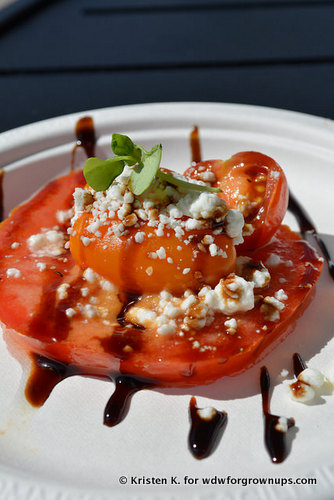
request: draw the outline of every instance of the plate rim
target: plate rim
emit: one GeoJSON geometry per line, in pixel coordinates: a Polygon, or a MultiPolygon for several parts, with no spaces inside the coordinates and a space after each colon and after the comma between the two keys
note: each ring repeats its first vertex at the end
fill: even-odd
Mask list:
{"type": "MultiPolygon", "coordinates": [[[[11,156],[10,163],[39,152],[42,144],[44,150],[75,140],[73,124],[82,116],[91,115],[96,123],[96,131],[101,130],[108,125],[109,115],[121,116],[123,112],[129,113],[134,112],[138,116],[149,108],[157,113],[167,109],[171,111],[171,115],[175,110],[179,113],[186,110],[194,112],[210,108],[215,109],[215,113],[235,113],[239,116],[249,110],[259,118],[270,120],[278,119],[284,121],[288,119],[294,124],[310,130],[317,129],[321,135],[329,133],[334,137],[334,121],[330,119],[308,114],[276,108],[261,106],[227,103],[197,102],[183,102],[137,104],[94,109],[77,112],[46,119],[9,130],[0,134],[0,154],[4,156],[17,148],[23,137],[23,146],[33,140],[34,148],[29,149],[29,153],[19,157],[11,156]]],[[[40,483],[35,484],[33,480],[18,471],[15,475],[10,471],[6,471],[6,478],[1,478],[1,482],[6,484],[8,491],[14,491],[8,498],[14,499],[19,487],[29,495],[45,500],[56,498],[60,500],[65,499],[71,493],[73,499],[97,500],[109,498],[109,494],[103,491],[93,490],[83,490],[43,479],[40,483]]],[[[157,490],[151,494],[146,490],[141,490],[136,493],[129,490],[124,492],[117,488],[116,495],[120,498],[124,497],[131,498],[153,498],[158,494],[160,498],[178,498],[176,490],[169,493],[162,493],[157,490]]],[[[213,500],[220,498],[220,494],[211,489],[207,492],[213,500]]],[[[261,490],[249,486],[246,490],[250,493],[255,493],[261,490]]],[[[273,490],[269,490],[271,498],[277,498],[273,490]]],[[[183,488],[180,498],[184,498],[186,492],[183,488]]],[[[6,469],[0,464],[0,474],[6,469]]]]}
{"type": "Polygon", "coordinates": [[[56,116],[27,124],[0,133],[0,167],[5,167],[10,163],[50,148],[75,140],[74,125],[79,118],[89,115],[94,119],[96,132],[102,134],[105,130],[110,132],[109,119],[124,119],[124,116],[131,116],[131,121],[139,120],[142,122],[147,120],[147,109],[156,117],[160,115],[160,119],[166,120],[167,124],[172,115],[181,115],[186,112],[195,115],[205,110],[211,112],[213,118],[228,116],[243,117],[244,123],[254,122],[259,123],[269,121],[277,123],[284,123],[287,130],[296,129],[310,133],[309,140],[313,138],[316,146],[319,135],[324,138],[328,148],[332,150],[331,144],[334,133],[334,120],[328,118],[290,110],[256,105],[218,102],[183,101],[179,102],[158,102],[107,107],[92,109],[56,116]],[[25,152],[21,157],[17,152],[19,147],[25,147],[25,152]],[[167,114],[161,118],[162,112],[167,114]]]}

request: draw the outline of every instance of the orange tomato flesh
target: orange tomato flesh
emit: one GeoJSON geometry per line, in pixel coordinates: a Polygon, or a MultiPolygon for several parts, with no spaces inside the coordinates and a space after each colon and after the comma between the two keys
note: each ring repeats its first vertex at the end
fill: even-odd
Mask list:
{"type": "Polygon", "coordinates": [[[206,234],[212,235],[212,229],[202,229],[188,232],[180,239],[176,237],[174,230],[165,228],[163,236],[158,237],[154,229],[145,224],[137,228],[129,228],[129,233],[123,236],[116,236],[111,230],[121,222],[117,217],[109,220],[109,224],[98,229],[103,236],[96,237],[87,231],[87,227],[92,221],[92,214],[85,213],[75,222],[70,240],[70,249],[75,262],[83,268],[89,267],[124,291],[131,293],[153,293],[165,290],[177,295],[183,293],[186,289],[198,290],[203,282],[203,276],[205,276],[205,283],[214,286],[219,282],[220,278],[234,271],[235,267],[236,253],[232,240],[224,234],[214,235],[215,244],[226,253],[226,256],[217,255],[211,256],[208,246],[199,250],[198,245],[206,234]],[[144,233],[144,239],[142,243],[137,243],[134,236],[138,232],[144,233]],[[161,258],[155,253],[162,248],[165,252],[165,257],[161,258]],[[82,241],[82,237],[91,238],[89,243],[86,247],[82,241]]]}

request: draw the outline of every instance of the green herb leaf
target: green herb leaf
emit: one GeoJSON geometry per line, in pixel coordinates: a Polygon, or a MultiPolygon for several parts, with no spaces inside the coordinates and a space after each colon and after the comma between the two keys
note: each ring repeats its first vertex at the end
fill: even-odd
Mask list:
{"type": "Polygon", "coordinates": [[[130,188],[135,195],[140,195],[149,187],[158,171],[161,159],[162,152],[162,148],[161,144],[153,147],[150,152],[146,152],[143,148],[139,147],[137,148],[141,150],[142,154],[141,162],[135,167],[131,175],[129,183],[130,188]]]}
{"type": "Polygon", "coordinates": [[[219,188],[216,188],[209,186],[192,183],[171,175],[163,172],[159,170],[157,174],[160,179],[171,184],[186,190],[190,190],[197,191],[219,193],[223,191],[219,188]]]}
{"type": "Polygon", "coordinates": [[[117,155],[123,156],[125,155],[127,156],[132,154],[135,148],[135,146],[131,139],[128,136],[116,133],[112,133],[112,140],[111,145],[113,152],[117,155]]]}
{"type": "Polygon", "coordinates": [[[117,176],[121,174],[124,168],[125,162],[122,160],[120,160],[116,157],[106,160],[102,160],[98,158],[92,157],[87,160],[84,166],[83,172],[86,180],[89,185],[96,191],[103,191],[107,189],[111,184],[117,176]]]}

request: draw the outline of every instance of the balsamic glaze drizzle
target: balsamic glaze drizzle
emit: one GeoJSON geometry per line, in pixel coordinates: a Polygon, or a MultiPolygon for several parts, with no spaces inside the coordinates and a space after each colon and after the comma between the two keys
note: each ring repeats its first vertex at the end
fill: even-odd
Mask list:
{"type": "Polygon", "coordinates": [[[196,405],[196,398],[192,397],[190,401],[189,410],[191,422],[191,426],[188,438],[188,447],[193,456],[198,459],[202,459],[207,457],[214,452],[220,441],[227,424],[227,413],[219,411],[214,409],[214,413],[212,418],[205,419],[198,412],[199,409],[196,405]]]}
{"type": "Polygon", "coordinates": [[[299,353],[294,353],[293,356],[293,367],[295,376],[298,377],[299,374],[307,368],[307,366],[303,359],[301,357],[299,353]]]}
{"type": "Polygon", "coordinates": [[[32,406],[38,407],[43,405],[56,385],[66,378],[72,375],[79,374],[79,370],[75,366],[66,364],[61,362],[41,355],[33,354],[32,356],[33,366],[31,373],[26,385],[25,392],[26,399],[29,401],[32,406]]]}
{"type": "Polygon", "coordinates": [[[305,385],[309,385],[305,382],[303,382],[298,379],[298,375],[304,370],[308,367],[307,366],[303,359],[301,357],[299,353],[294,353],[293,356],[293,367],[295,376],[297,379],[296,381],[290,384],[290,389],[293,393],[295,398],[301,398],[304,396],[305,392],[305,385]]]}
{"type": "Polygon", "coordinates": [[[133,305],[139,300],[140,296],[141,295],[128,293],[126,294],[126,298],[123,302],[123,305],[117,317],[117,321],[121,326],[125,326],[127,323],[126,318],[126,314],[129,308],[133,305]]]}
{"type": "MultiPolygon", "coordinates": [[[[262,398],[262,405],[265,424],[265,431],[264,433],[265,445],[273,463],[280,463],[284,461],[288,454],[286,443],[286,436],[287,432],[283,432],[277,429],[277,426],[281,417],[270,413],[269,404],[270,378],[268,370],[266,367],[261,367],[260,382],[262,398]]],[[[294,426],[295,422],[293,418],[287,418],[287,425],[288,429],[294,426]]]]}
{"type": "Polygon", "coordinates": [[[295,217],[299,226],[300,231],[303,238],[307,241],[307,235],[312,235],[316,240],[325,259],[327,263],[330,275],[334,280],[334,264],[333,259],[328,250],[328,249],[323,240],[319,235],[315,226],[306,210],[302,206],[292,193],[289,190],[289,200],[288,209],[295,217]]]}
{"type": "Polygon", "coordinates": [[[154,385],[152,382],[145,380],[129,376],[120,376],[115,379],[115,390],[108,402],[105,408],[104,415],[104,424],[109,427],[112,427],[120,423],[128,413],[132,396],[140,390],[150,387],[154,385]]]}
{"type": "Polygon", "coordinates": [[[199,133],[198,126],[194,126],[194,127],[190,134],[190,138],[191,158],[192,162],[197,163],[201,161],[201,147],[199,133]]]}
{"type": "Polygon", "coordinates": [[[77,149],[80,147],[84,149],[88,158],[95,156],[95,148],[96,140],[94,124],[93,119],[89,116],[87,116],[82,118],[77,121],[75,129],[76,139],[76,143],[72,151],[71,169],[73,170],[74,168],[75,154],[77,149]]]}
{"type": "MultiPolygon", "coordinates": [[[[86,373],[71,365],[41,355],[33,354],[33,367],[25,389],[26,398],[34,406],[41,406],[46,400],[56,385],[69,376],[80,374],[99,378],[98,373],[86,373]]],[[[199,412],[195,397],[191,397],[189,408],[191,424],[188,440],[189,449],[196,459],[201,459],[207,457],[216,449],[227,425],[227,413],[215,410],[211,418],[203,418],[199,412]]],[[[132,376],[117,374],[108,377],[115,382],[115,390],[105,407],[104,416],[104,425],[111,427],[117,425],[124,419],[128,412],[133,395],[140,390],[153,387],[158,384],[148,380],[136,378],[132,376]]],[[[281,417],[271,414],[269,408],[270,375],[266,367],[262,367],[260,379],[263,412],[265,423],[265,444],[273,463],[281,463],[287,456],[286,437],[287,433],[276,429],[281,417]]],[[[140,343],[138,330],[136,335],[137,325],[129,325],[125,318],[128,307],[138,300],[138,295],[127,295],[122,308],[117,318],[119,325],[112,337],[103,346],[107,352],[111,352],[120,359],[126,359],[129,354],[124,353],[124,347],[133,348],[130,344],[130,334],[134,348],[138,347],[135,343],[140,343]]],[[[334,264],[326,246],[318,234],[314,225],[309,216],[291,192],[288,208],[296,218],[302,235],[305,240],[308,234],[314,236],[328,264],[330,274],[334,279],[334,264]]],[[[96,140],[93,119],[88,116],[78,120],[76,127],[76,134],[77,140],[72,152],[72,170],[74,166],[75,153],[78,147],[83,147],[88,157],[94,156],[96,140]]],[[[196,125],[190,134],[190,143],[193,162],[201,162],[201,151],[198,127],[196,125]]],[[[293,354],[294,372],[296,376],[307,367],[299,354],[293,354]]],[[[0,216],[2,221],[3,211],[3,200],[2,183],[4,173],[3,169],[0,173],[0,216]]],[[[288,430],[295,425],[294,418],[290,418],[286,421],[288,430]]]]}
{"type": "MultiPolygon", "coordinates": [[[[32,354],[33,367],[25,389],[25,396],[32,406],[39,407],[43,405],[56,385],[66,378],[75,375],[85,375],[97,378],[101,378],[98,374],[88,373],[81,371],[73,365],[64,363],[42,355],[32,354]]],[[[138,391],[156,385],[151,381],[126,375],[114,377],[110,375],[109,379],[115,381],[115,390],[108,402],[105,408],[104,415],[104,424],[110,427],[114,426],[121,422],[127,414],[129,409],[132,396],[138,391]]]]}

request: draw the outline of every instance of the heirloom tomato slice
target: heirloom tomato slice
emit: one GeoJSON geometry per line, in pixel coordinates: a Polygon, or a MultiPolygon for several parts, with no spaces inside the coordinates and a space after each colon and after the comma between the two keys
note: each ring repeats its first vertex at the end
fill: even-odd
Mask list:
{"type": "MultiPolygon", "coordinates": [[[[262,246],[266,239],[261,225],[277,226],[277,218],[272,218],[269,213],[262,219],[258,218],[258,239],[262,248],[244,251],[252,260],[266,262],[274,252],[279,263],[272,267],[268,266],[271,276],[270,285],[260,294],[270,296],[283,288],[288,298],[277,320],[271,321],[265,317],[258,303],[252,310],[235,314],[238,326],[236,335],[229,334],[225,325],[226,315],[217,313],[213,322],[197,332],[189,332],[160,335],[152,328],[125,327],[119,319],[123,306],[123,291],[97,286],[84,281],[83,270],[75,264],[69,249],[65,249],[62,255],[51,257],[31,254],[27,244],[27,237],[58,225],[58,230],[67,235],[67,224],[59,225],[56,215],[59,210],[68,210],[72,205],[72,194],[75,187],[85,185],[81,172],[69,174],[52,182],[26,203],[16,209],[0,226],[0,317],[9,345],[19,345],[30,354],[36,353],[75,367],[77,372],[91,376],[108,377],[123,374],[147,379],[160,386],[193,386],[210,383],[223,376],[238,374],[253,365],[287,335],[293,329],[294,323],[321,272],[322,263],[314,250],[295,233],[285,226],[278,226],[275,236],[268,245],[262,246]],[[87,299],[81,292],[83,286],[93,287],[94,296],[103,306],[106,315],[89,319],[79,314],[71,316],[65,312],[76,302],[81,301],[83,308],[87,299]],[[57,291],[61,284],[71,284],[71,293],[62,301],[57,300],[57,291]],[[17,274],[9,273],[8,269],[15,269],[17,274]]],[[[244,183],[238,183],[236,172],[243,172],[243,167],[234,168],[236,161],[227,164],[236,185],[242,190],[244,183]]],[[[267,182],[271,185],[270,171],[257,166],[251,159],[251,154],[242,155],[244,161],[248,158],[255,172],[266,172],[267,182]]],[[[277,193],[273,186],[273,196],[268,200],[264,197],[267,212],[274,206],[277,193]]],[[[213,164],[218,173],[224,164],[213,164]]],[[[154,300],[154,295],[147,295],[146,301],[154,300]]],[[[245,172],[245,183],[249,184],[245,172]]]]}

